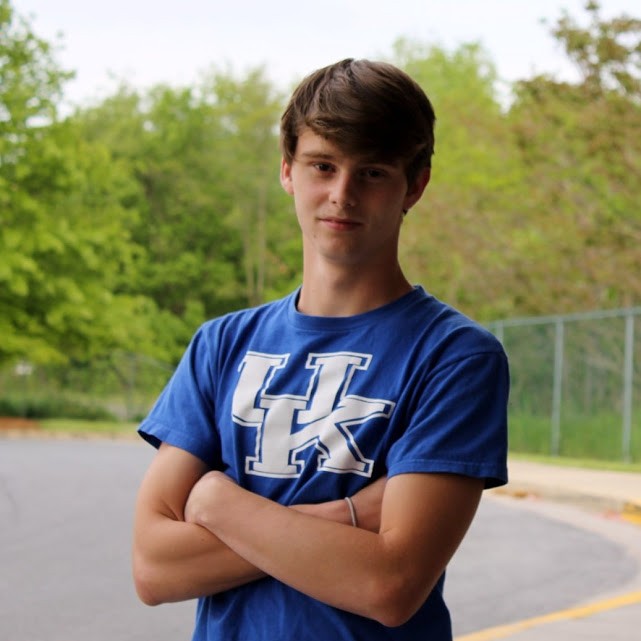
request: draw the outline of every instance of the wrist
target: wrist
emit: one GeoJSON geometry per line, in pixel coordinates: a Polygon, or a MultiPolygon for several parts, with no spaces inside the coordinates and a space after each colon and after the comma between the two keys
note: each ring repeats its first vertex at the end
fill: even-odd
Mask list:
{"type": "Polygon", "coordinates": [[[291,508],[299,512],[327,520],[346,525],[352,525],[351,517],[346,502],[342,499],[338,499],[316,504],[304,504],[292,505],[291,508]]]}
{"type": "Polygon", "coordinates": [[[225,505],[232,503],[235,499],[229,498],[228,493],[237,487],[219,472],[208,472],[193,487],[188,498],[185,510],[185,520],[205,528],[214,533],[215,518],[221,515],[225,505]]]}
{"type": "Polygon", "coordinates": [[[354,527],[358,527],[358,519],[356,509],[353,501],[351,497],[347,496],[343,499],[347,506],[349,514],[349,523],[354,527]]]}

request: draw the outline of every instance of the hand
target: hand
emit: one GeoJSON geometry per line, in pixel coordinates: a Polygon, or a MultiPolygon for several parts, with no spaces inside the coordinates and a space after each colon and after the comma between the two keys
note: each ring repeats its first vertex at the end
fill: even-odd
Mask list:
{"type": "Polygon", "coordinates": [[[215,513],[215,504],[227,490],[237,486],[234,480],[222,472],[218,471],[210,471],[202,476],[196,483],[191,490],[184,508],[184,521],[194,523],[205,526],[209,521],[210,523],[215,513]]]}

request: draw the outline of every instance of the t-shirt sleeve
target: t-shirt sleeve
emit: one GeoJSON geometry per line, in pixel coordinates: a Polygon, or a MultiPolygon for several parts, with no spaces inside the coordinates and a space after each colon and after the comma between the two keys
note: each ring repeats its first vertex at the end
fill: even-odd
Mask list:
{"type": "Polygon", "coordinates": [[[408,416],[406,428],[390,448],[387,459],[388,475],[423,472],[460,474],[484,479],[486,488],[507,484],[507,406],[509,390],[508,364],[503,350],[473,354],[444,363],[424,378],[423,388],[412,408],[412,415],[408,416]]]}
{"type": "Polygon", "coordinates": [[[215,423],[212,364],[215,354],[215,348],[202,327],[194,336],[174,373],[149,413],[137,430],[141,437],[157,448],[163,442],[185,450],[198,457],[212,468],[220,468],[220,442],[215,423]]]}

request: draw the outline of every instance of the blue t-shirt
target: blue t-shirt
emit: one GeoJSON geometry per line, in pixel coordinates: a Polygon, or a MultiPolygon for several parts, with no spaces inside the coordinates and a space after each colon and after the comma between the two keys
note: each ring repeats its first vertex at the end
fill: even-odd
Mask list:
{"type": "MultiPolygon", "coordinates": [[[[175,372],[139,431],[155,447],[162,442],[187,450],[215,469],[226,471],[240,486],[285,505],[322,502],[351,495],[381,476],[408,473],[453,473],[484,479],[486,488],[506,483],[508,366],[502,346],[488,331],[416,286],[409,294],[376,310],[350,317],[318,317],[301,314],[296,309],[297,291],[281,300],[252,309],[235,312],[205,323],[196,333],[175,372]]],[[[199,601],[194,641],[301,639],[396,639],[446,641],[451,640],[450,616],[442,597],[444,576],[415,616],[402,626],[390,629],[374,621],[323,604],[269,577],[199,601]]]]}

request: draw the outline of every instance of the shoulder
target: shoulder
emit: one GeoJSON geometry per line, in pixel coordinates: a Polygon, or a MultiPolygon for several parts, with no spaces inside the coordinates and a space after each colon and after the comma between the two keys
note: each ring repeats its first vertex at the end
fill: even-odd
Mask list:
{"type": "Polygon", "coordinates": [[[462,358],[485,354],[494,354],[502,358],[506,356],[501,342],[484,326],[455,308],[426,293],[419,298],[415,317],[415,321],[419,326],[425,342],[435,357],[442,361],[462,358]]]}

